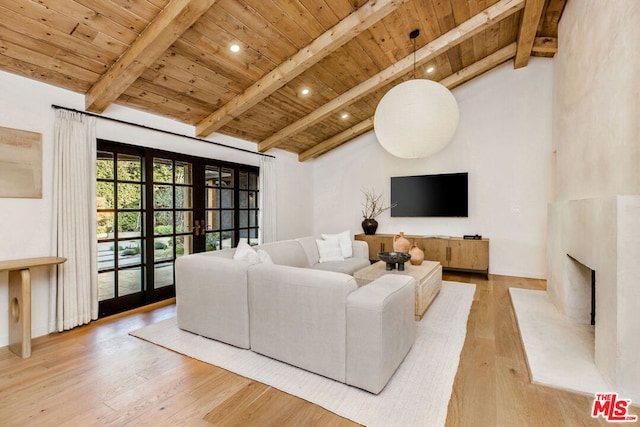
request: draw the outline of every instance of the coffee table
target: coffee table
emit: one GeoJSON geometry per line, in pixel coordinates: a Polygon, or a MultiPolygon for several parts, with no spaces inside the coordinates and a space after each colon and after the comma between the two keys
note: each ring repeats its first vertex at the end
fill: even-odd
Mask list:
{"type": "Polygon", "coordinates": [[[406,262],[404,271],[393,270],[387,271],[385,262],[379,261],[354,273],[354,277],[359,286],[363,286],[373,281],[386,274],[395,274],[410,275],[416,280],[415,295],[415,320],[421,320],[428,307],[433,301],[440,291],[442,282],[442,267],[439,262],[429,261],[423,261],[422,265],[416,266],[406,262]]]}

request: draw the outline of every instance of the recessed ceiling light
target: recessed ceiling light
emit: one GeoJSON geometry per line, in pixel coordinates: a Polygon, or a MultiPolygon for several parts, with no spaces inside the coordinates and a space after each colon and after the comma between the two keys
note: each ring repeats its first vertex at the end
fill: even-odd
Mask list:
{"type": "Polygon", "coordinates": [[[426,71],[427,73],[431,73],[436,69],[432,66],[431,66],[427,68],[426,71]]]}
{"type": "Polygon", "coordinates": [[[347,120],[345,119],[349,118],[349,114],[347,113],[343,113],[342,115],[341,113],[341,117],[343,120],[347,120]]]}
{"type": "Polygon", "coordinates": [[[306,88],[304,88],[301,90],[301,94],[304,95],[308,95],[310,93],[310,89],[306,88]]]}
{"type": "Polygon", "coordinates": [[[235,53],[239,52],[240,50],[240,46],[238,44],[234,44],[230,46],[230,50],[235,53]]]}

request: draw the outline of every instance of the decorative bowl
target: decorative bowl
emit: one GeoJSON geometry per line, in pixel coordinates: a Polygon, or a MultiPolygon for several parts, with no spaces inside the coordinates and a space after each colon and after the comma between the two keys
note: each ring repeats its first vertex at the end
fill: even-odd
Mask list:
{"type": "Polygon", "coordinates": [[[386,270],[390,271],[395,269],[397,263],[398,271],[404,271],[404,263],[410,259],[411,255],[407,253],[403,252],[381,252],[377,254],[379,258],[386,263],[386,270]]]}

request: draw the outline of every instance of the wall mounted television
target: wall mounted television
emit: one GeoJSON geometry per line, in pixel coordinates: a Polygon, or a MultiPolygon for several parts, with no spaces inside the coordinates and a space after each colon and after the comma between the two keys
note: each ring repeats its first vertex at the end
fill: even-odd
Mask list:
{"type": "Polygon", "coordinates": [[[391,203],[396,204],[391,210],[391,217],[468,217],[468,173],[459,173],[413,176],[407,176],[391,177],[391,203]]]}

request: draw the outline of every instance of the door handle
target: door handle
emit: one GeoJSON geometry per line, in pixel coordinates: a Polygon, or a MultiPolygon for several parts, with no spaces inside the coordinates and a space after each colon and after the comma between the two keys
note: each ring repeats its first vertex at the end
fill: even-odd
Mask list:
{"type": "MultiPolygon", "coordinates": [[[[194,223],[194,234],[195,236],[199,236],[200,234],[200,227],[201,227],[198,220],[195,220],[194,223]]],[[[202,233],[204,236],[204,231],[202,233]]]]}

